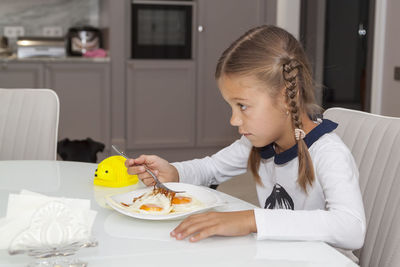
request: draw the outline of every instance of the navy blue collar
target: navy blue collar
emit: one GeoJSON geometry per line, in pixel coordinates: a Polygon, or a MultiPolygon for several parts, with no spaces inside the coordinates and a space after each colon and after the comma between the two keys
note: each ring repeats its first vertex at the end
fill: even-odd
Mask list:
{"type": "MultiPolygon", "coordinates": [[[[288,162],[297,157],[298,149],[297,144],[290,148],[278,154],[277,155],[274,149],[273,144],[270,144],[261,148],[260,149],[260,154],[263,159],[268,159],[274,157],[275,164],[283,164],[288,162]]],[[[325,119],[305,136],[304,140],[308,148],[323,135],[332,131],[337,128],[338,124],[327,119],[325,119]]]]}

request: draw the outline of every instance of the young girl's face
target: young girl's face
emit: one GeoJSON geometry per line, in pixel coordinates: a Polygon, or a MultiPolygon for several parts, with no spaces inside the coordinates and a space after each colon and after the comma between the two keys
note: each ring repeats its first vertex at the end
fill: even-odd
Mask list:
{"type": "Polygon", "coordinates": [[[291,128],[290,116],[287,115],[286,110],[287,110],[284,99],[283,94],[278,94],[277,98],[272,98],[268,93],[266,86],[252,76],[228,76],[224,75],[217,81],[224,100],[232,107],[232,116],[230,122],[232,126],[237,126],[240,134],[246,136],[255,147],[261,147],[275,142],[278,144],[288,138],[287,133],[289,133],[291,128]]]}

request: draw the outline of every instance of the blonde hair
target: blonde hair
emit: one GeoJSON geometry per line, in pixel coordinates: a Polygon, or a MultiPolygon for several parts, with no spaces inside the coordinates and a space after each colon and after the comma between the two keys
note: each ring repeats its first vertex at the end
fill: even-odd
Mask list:
{"type": "MultiPolygon", "coordinates": [[[[300,114],[304,110],[309,116],[313,117],[321,109],[315,104],[314,91],[314,86],[310,67],[307,58],[301,45],[291,34],[279,27],[265,25],[251,29],[230,45],[222,54],[218,61],[214,78],[218,79],[223,75],[252,75],[267,85],[269,95],[273,98],[277,98],[283,87],[287,89],[285,93],[291,117],[294,137],[294,129],[303,127],[300,114]]],[[[309,153],[308,148],[303,139],[300,138],[297,142],[298,148],[298,159],[299,163],[297,184],[307,193],[307,185],[312,186],[315,179],[312,161],[309,153]]],[[[260,153],[260,148],[253,147],[249,156],[248,163],[248,167],[252,172],[257,183],[262,184],[258,171],[261,159],[260,153]]]]}

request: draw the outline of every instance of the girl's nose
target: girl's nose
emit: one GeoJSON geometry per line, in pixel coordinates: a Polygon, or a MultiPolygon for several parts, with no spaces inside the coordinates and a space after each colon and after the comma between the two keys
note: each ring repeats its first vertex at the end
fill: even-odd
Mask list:
{"type": "Polygon", "coordinates": [[[230,124],[233,126],[240,126],[242,123],[242,121],[240,117],[232,113],[231,119],[230,120],[230,124]]]}

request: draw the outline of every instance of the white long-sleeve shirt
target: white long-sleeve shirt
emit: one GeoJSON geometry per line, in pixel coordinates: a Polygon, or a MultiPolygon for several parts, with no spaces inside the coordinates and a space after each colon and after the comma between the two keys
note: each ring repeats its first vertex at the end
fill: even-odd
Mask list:
{"type": "MultiPolygon", "coordinates": [[[[254,209],[255,218],[257,227],[257,239],[293,240],[324,241],[336,247],[346,249],[358,249],[363,245],[366,228],[364,209],[358,181],[359,173],[351,152],[336,134],[324,128],[333,122],[326,120],[315,128],[304,139],[309,146],[309,150],[314,167],[315,179],[312,187],[308,187],[307,195],[297,182],[298,172],[297,146],[281,153],[261,160],[259,172],[263,186],[257,184],[257,193],[261,208],[254,209]],[[273,202],[267,201],[270,205],[275,203],[275,198],[285,199],[284,203],[292,203],[287,208],[264,209],[268,196],[272,196],[273,202]],[[282,194],[273,192],[275,184],[282,194]]],[[[247,171],[247,163],[252,144],[245,136],[210,157],[181,162],[172,163],[178,170],[180,182],[202,185],[218,184],[247,171]]]]}

